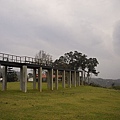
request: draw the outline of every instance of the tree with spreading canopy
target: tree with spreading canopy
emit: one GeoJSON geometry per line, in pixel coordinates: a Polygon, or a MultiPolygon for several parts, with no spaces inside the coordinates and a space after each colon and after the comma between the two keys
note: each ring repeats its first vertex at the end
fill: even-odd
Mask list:
{"type": "Polygon", "coordinates": [[[66,53],[62,56],[59,57],[59,59],[57,59],[53,62],[53,66],[58,68],[69,69],[74,70],[78,70],[80,69],[86,72],[87,72],[87,77],[90,77],[90,74],[98,75],[99,72],[97,72],[96,68],[99,63],[97,59],[95,58],[87,58],[87,55],[81,53],[77,51],[72,52],[71,50],[70,52],[66,53]]]}

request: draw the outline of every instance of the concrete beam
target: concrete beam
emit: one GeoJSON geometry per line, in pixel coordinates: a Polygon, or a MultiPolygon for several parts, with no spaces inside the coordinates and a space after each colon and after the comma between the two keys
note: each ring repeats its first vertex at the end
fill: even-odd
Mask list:
{"type": "Polygon", "coordinates": [[[33,89],[36,89],[36,69],[33,69],[33,89]]]}
{"type": "Polygon", "coordinates": [[[41,66],[38,70],[38,89],[41,93],[42,91],[42,68],[41,66]]]}
{"type": "Polygon", "coordinates": [[[3,71],[4,69],[3,74],[2,87],[2,91],[8,90],[7,89],[7,66],[4,66],[3,71]]]}
{"type": "Polygon", "coordinates": [[[55,73],[55,87],[58,91],[58,70],[56,70],[55,73]]]}
{"type": "Polygon", "coordinates": [[[65,88],[65,70],[63,70],[62,75],[62,87],[65,88]]]}

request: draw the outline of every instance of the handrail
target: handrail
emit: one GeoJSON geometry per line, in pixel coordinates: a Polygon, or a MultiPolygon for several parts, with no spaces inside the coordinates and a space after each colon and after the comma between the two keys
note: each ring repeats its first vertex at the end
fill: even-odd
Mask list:
{"type": "Polygon", "coordinates": [[[36,58],[25,56],[18,56],[4,53],[0,53],[0,61],[5,61],[19,63],[27,63],[32,64],[43,65],[47,66],[45,65],[50,66],[53,64],[50,62],[49,62],[46,60],[43,61],[43,60],[36,58]]]}

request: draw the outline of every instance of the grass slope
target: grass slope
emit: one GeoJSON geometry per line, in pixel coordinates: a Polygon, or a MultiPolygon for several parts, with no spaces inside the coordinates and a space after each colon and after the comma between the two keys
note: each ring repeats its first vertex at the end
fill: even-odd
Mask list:
{"type": "MultiPolygon", "coordinates": [[[[62,89],[61,86],[59,90],[50,91],[46,89],[46,84],[43,84],[43,92],[41,93],[37,91],[39,90],[32,90],[32,84],[28,82],[28,92],[26,93],[22,93],[19,89],[19,84],[20,83],[17,82],[13,83],[8,83],[8,90],[4,92],[0,91],[0,120],[120,120],[120,91],[111,89],[100,88],[96,87],[85,86],[75,87],[77,88],[72,87],[71,89],[68,88],[62,89]]],[[[1,84],[0,87],[1,89],[1,84]]]]}

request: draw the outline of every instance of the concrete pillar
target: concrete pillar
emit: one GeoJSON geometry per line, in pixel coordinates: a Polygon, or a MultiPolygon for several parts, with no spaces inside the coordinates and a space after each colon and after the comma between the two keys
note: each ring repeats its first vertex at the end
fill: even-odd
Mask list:
{"type": "Polygon", "coordinates": [[[71,71],[69,71],[68,76],[68,85],[70,89],[71,87],[71,71]]]}
{"type": "Polygon", "coordinates": [[[81,71],[81,85],[83,85],[83,71],[81,71]]]}
{"type": "Polygon", "coordinates": [[[27,92],[27,66],[22,66],[22,90],[23,92],[27,92]]]}
{"type": "Polygon", "coordinates": [[[3,71],[4,69],[3,74],[2,87],[2,91],[8,90],[7,89],[7,67],[6,65],[3,69],[3,71]]]}
{"type": "Polygon", "coordinates": [[[41,66],[38,70],[38,89],[41,93],[42,91],[42,68],[41,66]]]}
{"type": "Polygon", "coordinates": [[[78,86],[78,72],[76,72],[76,86],[78,86]]]}
{"type": "Polygon", "coordinates": [[[83,78],[84,84],[83,82],[84,86],[86,84],[85,81],[86,83],[85,72],[83,72],[83,73],[83,78]]]}
{"type": "Polygon", "coordinates": [[[78,72],[77,74],[78,86],[80,86],[80,73],[78,72]]]}
{"type": "Polygon", "coordinates": [[[62,73],[62,87],[65,88],[65,69],[62,73]]]}
{"type": "Polygon", "coordinates": [[[74,87],[76,87],[76,71],[74,71],[74,87]]]}
{"type": "Polygon", "coordinates": [[[58,91],[58,70],[56,70],[55,73],[55,87],[58,91]]]}
{"type": "Polygon", "coordinates": [[[53,90],[53,69],[51,69],[49,73],[50,77],[50,90],[53,90]]]}
{"type": "Polygon", "coordinates": [[[23,88],[23,67],[21,67],[20,70],[20,89],[22,92],[23,88]]]}
{"type": "Polygon", "coordinates": [[[36,69],[33,69],[33,89],[36,89],[36,69]]]}
{"type": "Polygon", "coordinates": [[[71,72],[72,76],[72,86],[74,86],[74,72],[71,72]]]}
{"type": "Polygon", "coordinates": [[[79,86],[80,86],[80,77],[79,72],[76,72],[76,85],[79,86]]]}
{"type": "Polygon", "coordinates": [[[76,86],[76,71],[72,72],[72,84],[75,88],[76,86]]]}
{"type": "Polygon", "coordinates": [[[47,80],[47,88],[50,89],[50,70],[48,70],[46,74],[47,80]]]}

